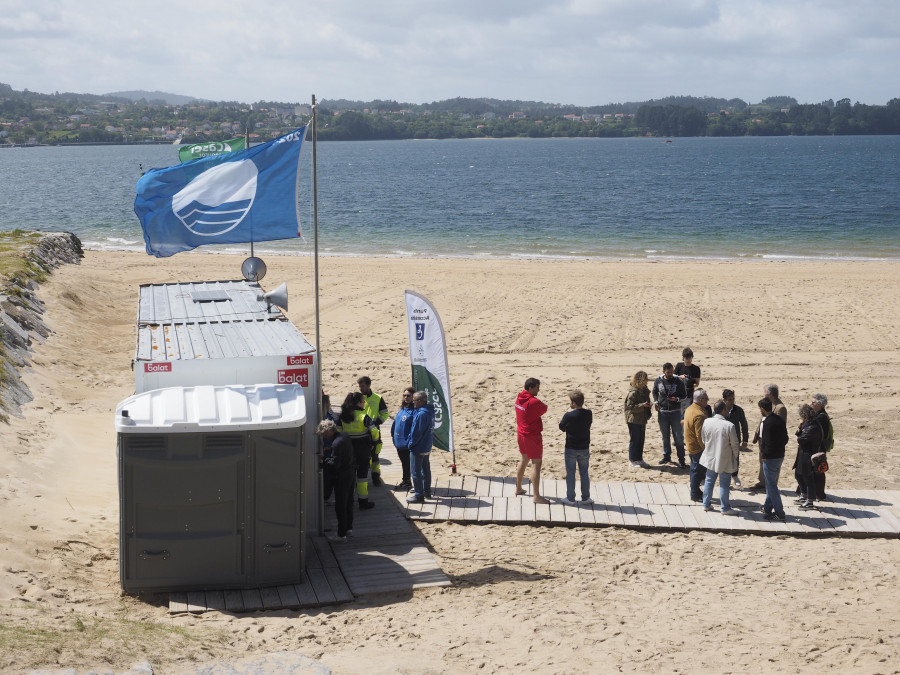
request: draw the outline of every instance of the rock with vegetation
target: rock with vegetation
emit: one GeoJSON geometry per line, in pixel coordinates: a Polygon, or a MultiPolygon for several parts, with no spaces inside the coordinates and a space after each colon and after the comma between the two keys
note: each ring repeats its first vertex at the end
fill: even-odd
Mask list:
{"type": "Polygon", "coordinates": [[[41,343],[52,333],[42,319],[45,307],[37,295],[38,285],[45,281],[52,270],[64,264],[79,263],[83,255],[81,242],[74,234],[65,232],[32,232],[16,230],[0,233],[0,421],[8,421],[8,415],[21,415],[21,405],[33,399],[31,392],[21,379],[21,370],[29,365],[29,358],[35,343],[41,343]]]}

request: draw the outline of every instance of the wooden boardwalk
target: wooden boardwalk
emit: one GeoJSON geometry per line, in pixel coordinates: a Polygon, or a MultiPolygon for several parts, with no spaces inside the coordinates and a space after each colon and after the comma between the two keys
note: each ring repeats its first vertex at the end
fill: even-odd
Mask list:
{"type": "Polygon", "coordinates": [[[515,479],[483,476],[452,476],[435,478],[432,491],[434,499],[422,504],[405,504],[405,494],[396,493],[398,503],[410,520],[474,523],[527,524],[598,527],[615,526],[639,529],[680,531],[705,530],[749,534],[782,534],[849,537],[900,537],[900,492],[873,490],[829,490],[828,500],[817,504],[817,510],[802,511],[794,503],[795,493],[781,490],[788,522],[771,522],[764,519],[762,510],[765,494],[731,488],[730,499],[737,516],[724,516],[718,510],[718,486],[713,497],[714,511],[705,512],[701,504],[691,501],[686,473],[684,483],[600,482],[591,484],[592,505],[565,506],[561,501],[565,496],[565,480],[542,480],[542,493],[551,503],[547,505],[534,505],[531,495],[515,496],[515,479]]]}
{"type": "MultiPolygon", "coordinates": [[[[349,602],[359,596],[390,592],[402,592],[430,586],[449,586],[451,582],[428,549],[422,536],[405,518],[405,501],[390,498],[388,488],[370,488],[370,494],[377,507],[364,512],[354,511],[354,536],[349,538],[347,543],[339,544],[318,536],[309,538],[304,583],[257,589],[202,591],[170,594],[169,613],[202,613],[207,611],[248,612],[268,610],[313,608],[349,602]],[[404,513],[398,507],[402,503],[404,513]]],[[[336,520],[332,504],[327,504],[325,526],[328,533],[336,532],[336,520]]]]}

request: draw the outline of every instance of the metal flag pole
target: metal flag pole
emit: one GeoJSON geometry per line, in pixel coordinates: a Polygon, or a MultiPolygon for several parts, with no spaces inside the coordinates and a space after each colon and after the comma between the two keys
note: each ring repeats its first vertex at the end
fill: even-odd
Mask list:
{"type": "MultiPolygon", "coordinates": [[[[249,121],[245,126],[245,144],[244,146],[245,150],[249,150],[250,147],[249,142],[249,121]]],[[[251,242],[250,240],[251,246],[250,257],[254,257],[254,243],[253,238],[251,233],[251,242]]]]}
{"type": "MultiPolygon", "coordinates": [[[[323,410],[322,391],[322,372],[320,342],[319,274],[318,243],[318,215],[317,192],[317,155],[316,138],[317,134],[316,121],[316,97],[312,94],[311,101],[312,155],[312,186],[314,238],[314,282],[315,304],[315,338],[316,360],[316,375],[317,389],[315,393],[319,415],[319,419],[325,419],[325,411],[323,410]]],[[[324,534],[325,526],[325,516],[321,498],[324,492],[323,471],[319,468],[319,489],[318,508],[319,518],[318,529],[320,535],[324,534]]]]}

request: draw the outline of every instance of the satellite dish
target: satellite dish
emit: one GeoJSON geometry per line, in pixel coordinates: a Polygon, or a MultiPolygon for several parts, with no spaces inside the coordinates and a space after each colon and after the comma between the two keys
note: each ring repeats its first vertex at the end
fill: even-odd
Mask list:
{"type": "Polygon", "coordinates": [[[284,310],[288,310],[288,295],[286,282],[282,284],[273,290],[267,293],[258,295],[257,300],[265,300],[267,304],[267,311],[271,311],[273,305],[284,310]]]}
{"type": "Polygon", "coordinates": [[[241,264],[241,272],[244,279],[251,282],[258,282],[264,278],[267,271],[267,267],[263,260],[257,257],[249,257],[241,264]]]}

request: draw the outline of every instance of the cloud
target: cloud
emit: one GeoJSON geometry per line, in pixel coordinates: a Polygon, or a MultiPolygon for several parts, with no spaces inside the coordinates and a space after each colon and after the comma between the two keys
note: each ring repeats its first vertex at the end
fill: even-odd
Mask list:
{"type": "Polygon", "coordinates": [[[127,89],[161,90],[216,99],[307,101],[314,92],[319,98],[388,99],[423,103],[458,96],[481,96],[592,104],[686,94],[744,98],[750,101],[784,93],[812,102],[845,96],[871,103],[883,103],[897,95],[893,70],[900,54],[900,3],[858,0],[854,4],[832,0],[673,0],[666,2],[643,0],[535,0],[381,1],[349,0],[331,3],[271,1],[265,3],[161,0],[139,8],[110,0],[5,0],[0,22],[0,55],[5,65],[3,77],[18,90],[103,92],[127,89]]]}

